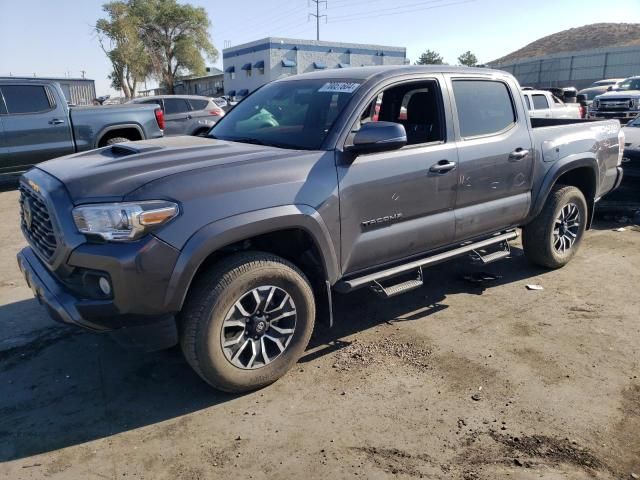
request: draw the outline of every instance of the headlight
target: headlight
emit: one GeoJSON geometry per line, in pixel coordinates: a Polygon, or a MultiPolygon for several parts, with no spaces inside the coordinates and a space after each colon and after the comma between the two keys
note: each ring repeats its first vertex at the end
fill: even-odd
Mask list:
{"type": "Polygon", "coordinates": [[[640,98],[635,98],[631,101],[632,103],[631,108],[636,109],[638,109],[640,106],[640,98]]]}
{"type": "Polygon", "coordinates": [[[154,227],[167,223],[179,213],[178,205],[172,202],[164,201],[140,201],[142,202],[95,204],[85,205],[74,208],[73,213],[74,221],[79,231],[84,234],[98,236],[108,241],[131,241],[141,237],[154,227]]]}
{"type": "Polygon", "coordinates": [[[596,99],[592,102],[592,109],[596,110],[599,109],[600,100],[596,99]]]}

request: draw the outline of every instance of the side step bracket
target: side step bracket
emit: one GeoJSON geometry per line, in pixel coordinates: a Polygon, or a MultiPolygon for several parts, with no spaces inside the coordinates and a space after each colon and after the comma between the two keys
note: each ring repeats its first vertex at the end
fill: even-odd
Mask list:
{"type": "MultiPolygon", "coordinates": [[[[422,276],[422,268],[433,265],[463,255],[479,251],[489,246],[502,245],[518,237],[518,233],[514,230],[503,233],[475,242],[468,242],[452,250],[447,251],[362,276],[340,281],[334,287],[338,293],[347,293],[363,287],[370,287],[386,296],[391,296],[421,286],[423,281],[422,276]],[[419,278],[389,287],[382,287],[381,282],[387,279],[411,272],[420,269],[419,278]]],[[[503,248],[492,254],[484,254],[485,263],[509,256],[509,250],[503,248]]]]}
{"type": "Polygon", "coordinates": [[[371,286],[372,290],[385,298],[389,298],[420,287],[424,284],[423,277],[422,268],[418,266],[416,278],[386,286],[376,280],[375,280],[371,286]]]}

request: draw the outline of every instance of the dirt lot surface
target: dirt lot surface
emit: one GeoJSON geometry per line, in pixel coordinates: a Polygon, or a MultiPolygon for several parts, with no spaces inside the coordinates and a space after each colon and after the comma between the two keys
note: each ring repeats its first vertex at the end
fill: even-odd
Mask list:
{"type": "Polygon", "coordinates": [[[580,253],[567,268],[550,272],[529,266],[517,245],[510,259],[480,268],[463,259],[426,271],[427,284],[420,290],[385,301],[366,291],[336,299],[336,328],[318,328],[307,354],[292,372],[275,384],[258,392],[237,396],[212,391],[188,368],[178,349],[148,354],[124,350],[106,336],[98,336],[53,323],[33,298],[16,267],[15,254],[24,244],[18,227],[17,192],[1,192],[0,267],[0,479],[272,479],[400,478],[485,479],[630,479],[640,472],[640,229],[629,224],[625,232],[613,232],[618,225],[599,223],[586,237],[580,253]],[[463,279],[464,275],[485,271],[502,277],[478,286],[463,279]],[[542,284],[544,291],[527,291],[526,284],[542,284]]]}

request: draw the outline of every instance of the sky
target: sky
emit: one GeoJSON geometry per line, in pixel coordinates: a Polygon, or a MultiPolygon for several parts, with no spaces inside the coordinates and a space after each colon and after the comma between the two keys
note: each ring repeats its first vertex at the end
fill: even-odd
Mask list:
{"type": "MultiPolygon", "coordinates": [[[[321,5],[321,14],[328,16],[321,20],[320,40],[366,43],[406,47],[409,59],[414,62],[425,49],[438,51],[448,63],[455,64],[460,54],[470,49],[483,64],[509,53],[541,37],[566,29],[599,22],[640,23],[640,0],[405,0],[329,0],[321,5]]],[[[101,7],[105,0],[0,0],[0,75],[83,76],[96,80],[97,95],[115,94],[107,77],[112,69],[100,47],[91,26],[103,15],[101,7]]],[[[189,0],[190,4],[205,7],[211,21],[210,36],[220,55],[216,62],[207,61],[207,65],[221,67],[222,48],[272,36],[314,39],[316,34],[315,20],[307,15],[316,9],[311,0],[189,0]]],[[[156,86],[152,79],[147,86],[156,86]]]]}

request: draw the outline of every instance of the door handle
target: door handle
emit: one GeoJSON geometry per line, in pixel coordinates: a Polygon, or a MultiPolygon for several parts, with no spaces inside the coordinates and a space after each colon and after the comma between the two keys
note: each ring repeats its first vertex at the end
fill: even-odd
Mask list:
{"type": "Polygon", "coordinates": [[[439,162],[429,168],[429,172],[436,173],[446,173],[455,169],[456,167],[456,162],[451,162],[447,160],[440,160],[439,162]]]}
{"type": "Polygon", "coordinates": [[[523,159],[527,156],[529,155],[529,150],[521,148],[517,148],[517,149],[510,153],[509,156],[509,161],[515,162],[519,161],[523,159]]]}
{"type": "Polygon", "coordinates": [[[59,125],[64,123],[64,120],[60,119],[53,119],[48,122],[51,125],[59,125]]]}
{"type": "Polygon", "coordinates": [[[192,119],[192,116],[191,115],[187,115],[186,118],[188,119],[192,119]]]}

